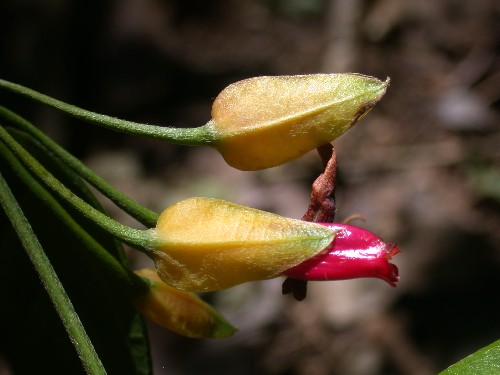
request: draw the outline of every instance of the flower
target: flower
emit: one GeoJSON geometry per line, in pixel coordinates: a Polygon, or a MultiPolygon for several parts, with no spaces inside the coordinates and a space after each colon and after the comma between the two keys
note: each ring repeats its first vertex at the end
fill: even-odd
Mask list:
{"type": "Polygon", "coordinates": [[[171,287],[161,281],[156,272],[152,269],[142,269],[134,272],[147,281],[150,287],[148,291],[137,296],[134,300],[135,305],[139,312],[159,325],[184,336],[196,338],[222,338],[230,336],[237,330],[209,305],[194,294],[181,291],[171,287]]]}
{"type": "Polygon", "coordinates": [[[285,275],[294,279],[316,281],[349,279],[367,277],[381,278],[394,287],[399,279],[397,266],[388,262],[392,257],[400,251],[395,243],[386,243],[374,234],[364,229],[350,225],[334,223],[324,223],[324,225],[337,231],[335,239],[325,250],[300,264],[285,271],[285,275]]]}
{"type": "Polygon", "coordinates": [[[351,73],[345,74],[319,74],[288,76],[265,76],[246,79],[230,85],[218,95],[213,104],[211,121],[206,125],[214,140],[213,146],[218,150],[229,165],[242,170],[257,170],[277,166],[300,156],[339,137],[362,118],[385,94],[389,81],[383,82],[373,77],[351,73]]]}
{"type": "Polygon", "coordinates": [[[197,197],[184,200],[166,209],[161,215],[154,230],[157,244],[152,254],[160,278],[171,286],[181,290],[196,292],[219,290],[250,281],[269,279],[280,276],[284,271],[318,254],[331,243],[335,235],[335,230],[318,224],[287,218],[281,216],[217,199],[197,197]]]}
{"type": "Polygon", "coordinates": [[[397,268],[387,260],[400,250],[393,244],[387,244],[373,234],[363,229],[348,225],[336,224],[321,224],[292,219],[217,199],[196,197],[182,201],[168,208],[161,214],[154,232],[156,243],[152,256],[155,261],[158,274],[163,281],[177,289],[194,292],[220,290],[245,282],[268,279],[284,276],[305,280],[332,280],[362,277],[379,277],[393,285],[397,280],[397,268]]]}

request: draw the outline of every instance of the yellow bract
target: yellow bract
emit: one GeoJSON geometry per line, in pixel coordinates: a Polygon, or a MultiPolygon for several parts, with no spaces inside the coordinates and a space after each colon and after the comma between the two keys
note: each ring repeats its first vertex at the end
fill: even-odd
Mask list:
{"type": "Polygon", "coordinates": [[[192,198],[180,202],[168,208],[161,214],[156,227],[157,245],[153,255],[159,275],[165,282],[178,289],[197,292],[224,289],[244,282],[274,278],[280,275],[286,270],[319,253],[331,243],[335,235],[334,231],[321,225],[287,218],[274,214],[216,199],[206,198],[192,198]]]}
{"type": "Polygon", "coordinates": [[[154,270],[150,269],[142,269],[134,272],[138,275],[146,279],[150,284],[150,289],[145,293],[135,298],[134,302],[138,310],[145,316],[156,323],[166,328],[184,336],[198,338],[221,338],[230,336],[237,330],[209,305],[194,294],[178,290],[169,286],[162,281],[154,270]]]}
{"type": "Polygon", "coordinates": [[[207,125],[215,139],[214,147],[220,152],[229,165],[242,170],[256,170],[276,166],[298,157],[337,138],[350,128],[376,104],[385,93],[389,81],[384,82],[372,77],[352,73],[347,74],[317,74],[297,76],[266,76],[252,78],[237,82],[224,89],[214,101],[212,109],[212,119],[207,125]]]}

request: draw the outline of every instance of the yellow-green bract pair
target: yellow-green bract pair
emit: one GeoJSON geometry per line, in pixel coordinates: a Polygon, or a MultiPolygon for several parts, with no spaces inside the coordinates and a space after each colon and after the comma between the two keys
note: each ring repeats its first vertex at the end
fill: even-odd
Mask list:
{"type": "Polygon", "coordinates": [[[156,239],[156,245],[151,255],[155,262],[158,273],[161,279],[176,289],[193,292],[204,292],[225,289],[241,283],[278,277],[285,271],[318,254],[328,246],[334,238],[336,231],[322,225],[289,218],[213,198],[194,197],[180,202],[168,208],[161,214],[156,227],[152,232],[156,239]]]}
{"type": "Polygon", "coordinates": [[[224,89],[214,101],[212,109],[212,120],[205,125],[213,140],[211,144],[220,152],[229,165],[242,170],[257,170],[276,166],[285,163],[334,140],[350,128],[372,108],[385,94],[389,81],[383,82],[373,77],[357,74],[317,74],[293,76],[266,76],[252,78],[237,82],[224,89]]]}

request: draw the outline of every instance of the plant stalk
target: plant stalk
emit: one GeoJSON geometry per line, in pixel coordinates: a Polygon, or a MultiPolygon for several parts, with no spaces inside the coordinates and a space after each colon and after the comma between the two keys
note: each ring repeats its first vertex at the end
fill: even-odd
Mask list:
{"type": "Polygon", "coordinates": [[[194,128],[176,128],[145,124],[128,121],[82,109],[74,105],[68,104],[31,89],[15,83],[0,79],[0,87],[6,90],[45,104],[62,111],[72,116],[87,122],[94,124],[119,132],[136,135],[139,135],[166,141],[172,143],[192,146],[213,144],[214,138],[208,126],[206,125],[194,128]]]}
{"type": "Polygon", "coordinates": [[[10,135],[4,127],[0,126],[0,139],[4,142],[32,173],[54,192],[64,199],[82,214],[101,228],[109,233],[121,241],[148,254],[153,249],[155,242],[154,232],[147,230],[140,230],[131,228],[120,223],[112,219],[87,203],[77,196],[67,188],[47,170],[28,152],[10,135]]]}

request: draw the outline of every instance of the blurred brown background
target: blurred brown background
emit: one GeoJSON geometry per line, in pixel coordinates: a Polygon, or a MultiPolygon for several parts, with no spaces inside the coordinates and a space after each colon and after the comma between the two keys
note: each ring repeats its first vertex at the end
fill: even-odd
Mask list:
{"type": "MultiPolygon", "coordinates": [[[[500,84],[500,3],[495,0],[378,0],[234,0],[206,1],[184,0],[65,1],[3,0],[0,4],[0,78],[14,81],[90,110],[135,121],[176,126],[197,126],[209,121],[211,101],[228,84],[250,76],[352,71],[392,79],[387,95],[362,122],[334,143],[339,153],[338,221],[356,212],[365,215],[366,222],[360,224],[390,241],[397,241],[402,251],[394,260],[400,269],[401,281],[395,290],[378,280],[310,283],[308,298],[301,304],[281,295],[281,279],[249,284],[207,296],[240,330],[231,340],[197,341],[182,338],[150,325],[156,374],[372,375],[379,374],[433,374],[468,354],[500,337],[500,137],[499,114],[500,84]]],[[[24,114],[109,181],[150,208],[159,211],[171,203],[195,195],[215,196],[300,219],[308,204],[311,183],[321,170],[321,163],[314,153],[282,166],[258,172],[241,172],[228,167],[212,149],[182,147],[115,133],[87,125],[40,105],[0,93],[2,102],[24,114]]],[[[110,212],[125,223],[137,225],[111,207],[110,212]]],[[[131,259],[139,266],[146,262],[131,251],[131,259]]]]}

